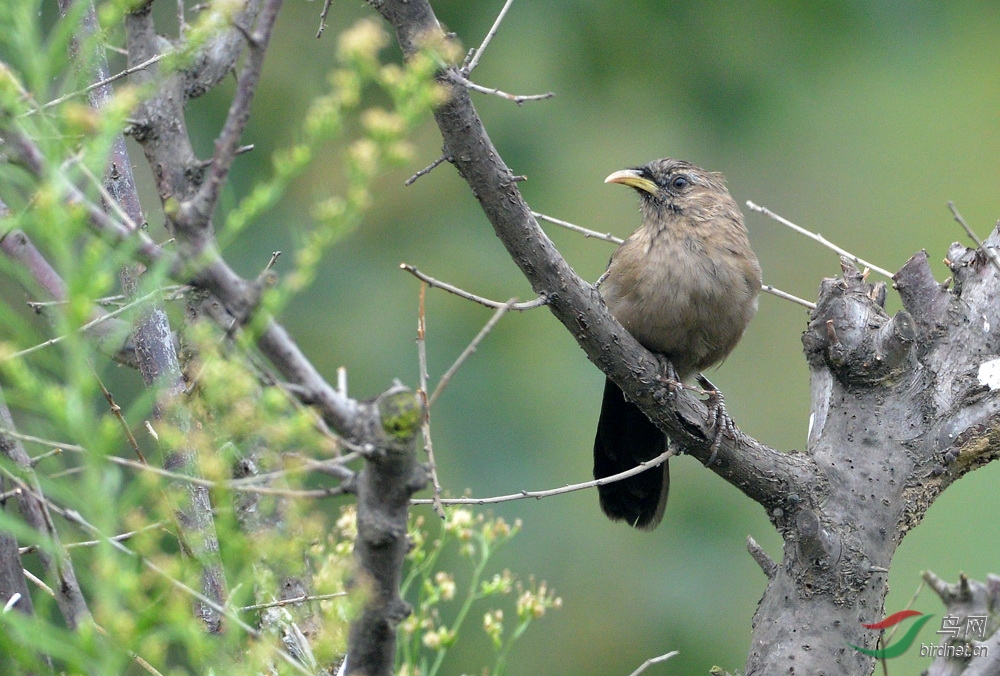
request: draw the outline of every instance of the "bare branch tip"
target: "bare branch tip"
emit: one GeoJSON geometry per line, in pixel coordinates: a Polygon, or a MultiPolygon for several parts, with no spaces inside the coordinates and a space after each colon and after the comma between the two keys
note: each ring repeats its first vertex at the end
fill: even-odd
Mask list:
{"type": "Polygon", "coordinates": [[[773,579],[777,571],[778,566],[773,559],[757,542],[753,537],[748,535],[747,538],[747,548],[749,553],[754,560],[760,567],[768,579],[773,579]]]}
{"type": "Polygon", "coordinates": [[[796,224],[774,212],[749,200],[745,203],[751,210],[761,213],[795,231],[812,239],[820,244],[857,264],[868,267],[889,279],[893,279],[893,274],[884,268],[869,262],[834,244],[818,233],[813,232],[796,224]]]}
{"type": "Polygon", "coordinates": [[[443,154],[426,167],[418,171],[404,182],[404,186],[410,186],[411,185],[422,176],[427,174],[445,161],[451,161],[451,158],[447,155],[443,154]]]}

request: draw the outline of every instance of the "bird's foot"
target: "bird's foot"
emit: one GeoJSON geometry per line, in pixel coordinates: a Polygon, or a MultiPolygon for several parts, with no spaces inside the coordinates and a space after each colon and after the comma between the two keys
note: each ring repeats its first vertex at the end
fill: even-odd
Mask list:
{"type": "Polygon", "coordinates": [[[660,381],[665,384],[670,391],[672,396],[678,390],[682,390],[685,386],[682,382],[672,362],[664,354],[654,353],[659,363],[661,375],[659,377],[660,381]]]}
{"type": "Polygon", "coordinates": [[[722,392],[704,376],[699,374],[696,379],[703,389],[703,393],[708,397],[706,403],[708,410],[707,422],[711,423],[713,434],[713,438],[710,448],[710,455],[704,466],[710,467],[715,461],[724,434],[728,432],[731,437],[735,438],[736,428],[726,409],[722,392]]]}

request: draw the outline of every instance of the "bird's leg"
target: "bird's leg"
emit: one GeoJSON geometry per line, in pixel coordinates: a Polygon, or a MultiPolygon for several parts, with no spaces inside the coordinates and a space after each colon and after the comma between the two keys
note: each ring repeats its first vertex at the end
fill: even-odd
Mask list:
{"type": "Polygon", "coordinates": [[[702,387],[708,398],[706,402],[708,413],[707,422],[711,422],[713,431],[713,438],[710,448],[711,452],[708,460],[704,465],[709,468],[715,461],[724,433],[728,431],[730,435],[735,438],[735,426],[726,409],[722,392],[703,375],[699,374],[696,379],[702,387]]]}

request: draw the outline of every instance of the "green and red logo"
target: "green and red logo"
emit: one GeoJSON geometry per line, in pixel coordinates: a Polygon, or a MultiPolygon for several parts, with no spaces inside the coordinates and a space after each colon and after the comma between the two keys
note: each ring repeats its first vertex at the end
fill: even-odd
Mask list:
{"type": "Polygon", "coordinates": [[[871,624],[862,624],[865,628],[881,631],[898,624],[903,621],[912,617],[919,616],[918,620],[913,623],[903,637],[894,643],[884,648],[875,650],[868,649],[849,644],[854,649],[864,654],[880,659],[886,659],[898,657],[908,650],[912,645],[921,628],[934,616],[926,615],[914,610],[903,610],[890,615],[880,622],[871,624]]]}

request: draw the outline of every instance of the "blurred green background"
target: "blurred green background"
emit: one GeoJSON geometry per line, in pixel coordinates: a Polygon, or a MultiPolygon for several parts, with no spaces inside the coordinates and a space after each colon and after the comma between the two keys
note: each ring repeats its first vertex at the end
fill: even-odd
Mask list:
{"type": "MultiPolygon", "coordinates": [[[[491,96],[474,99],[493,140],[513,172],[529,177],[520,186],[534,210],[624,237],[639,224],[633,192],[601,183],[614,170],[670,155],[725,173],[738,203],[752,199],[891,271],[922,248],[940,262],[949,243],[964,237],[945,206],[951,199],[983,237],[1000,214],[1000,72],[995,59],[1000,10],[994,3],[884,2],[704,2],[524,0],[515,4],[473,77],[479,84],[521,94],[555,91],[554,99],[520,106],[491,96]]],[[[679,649],[680,655],[646,674],[705,674],[712,664],[741,670],[749,647],[750,622],[766,580],[744,549],[751,534],[778,560],[782,545],[759,507],[690,458],[672,460],[672,492],[665,520],[654,533],[641,533],[604,519],[593,491],[499,505],[494,512],[525,523],[523,534],[498,555],[497,566],[545,579],[564,600],[564,608],[541,619],[515,648],[510,674],[628,674],[649,657],[679,649]]],[[[353,397],[373,396],[396,378],[417,385],[416,324],[419,283],[398,269],[400,261],[486,297],[529,299],[530,289],[504,251],[463,181],[448,164],[404,188],[404,179],[440,155],[440,136],[430,120],[418,135],[415,161],[380,180],[376,203],[359,229],[330,252],[315,286],[293,303],[282,320],[329,379],[346,365],[353,397]]],[[[488,496],[587,480],[603,378],[547,310],[506,317],[457,375],[433,411],[434,442],[442,484],[451,492],[488,496]]],[[[766,296],[740,347],[711,378],[723,389],[732,418],[749,434],[779,449],[804,448],[809,408],[808,373],[798,340],[808,317],[800,307],[766,296]]],[[[325,38],[314,39],[321,3],[297,1],[285,5],[244,142],[258,148],[236,162],[230,204],[268,171],[269,152],[291,139],[305,109],[333,66],[337,32],[372,11],[359,2],[334,2],[325,38]]],[[[886,613],[902,609],[918,586],[920,570],[929,569],[948,579],[999,573],[1000,525],[993,517],[999,468],[994,464],[951,487],[897,552],[886,613]]],[[[337,148],[329,148],[330,157],[297,183],[281,206],[227,250],[238,270],[255,275],[276,248],[291,251],[296,224],[307,223],[311,201],[339,188],[337,148]]],[[[757,214],[746,219],[768,283],[813,300],[821,279],[840,271],[835,254],[757,214]]],[[[432,384],[488,319],[490,311],[439,291],[428,292],[428,353],[432,384]]],[[[434,1],[439,19],[468,46],[479,45],[503,2],[434,1]]],[[[601,274],[613,247],[548,226],[550,236],[579,274],[592,281],[601,274]]],[[[192,106],[188,118],[202,153],[208,155],[227,106],[231,83],[192,106]]],[[[475,672],[493,659],[476,619],[448,660],[448,673],[475,672]]],[[[893,673],[916,673],[929,662],[912,652],[891,664],[893,673]]],[[[924,613],[941,613],[941,605],[925,590],[913,606],[924,613]]],[[[918,640],[936,644],[933,620],[918,640]]]]}

